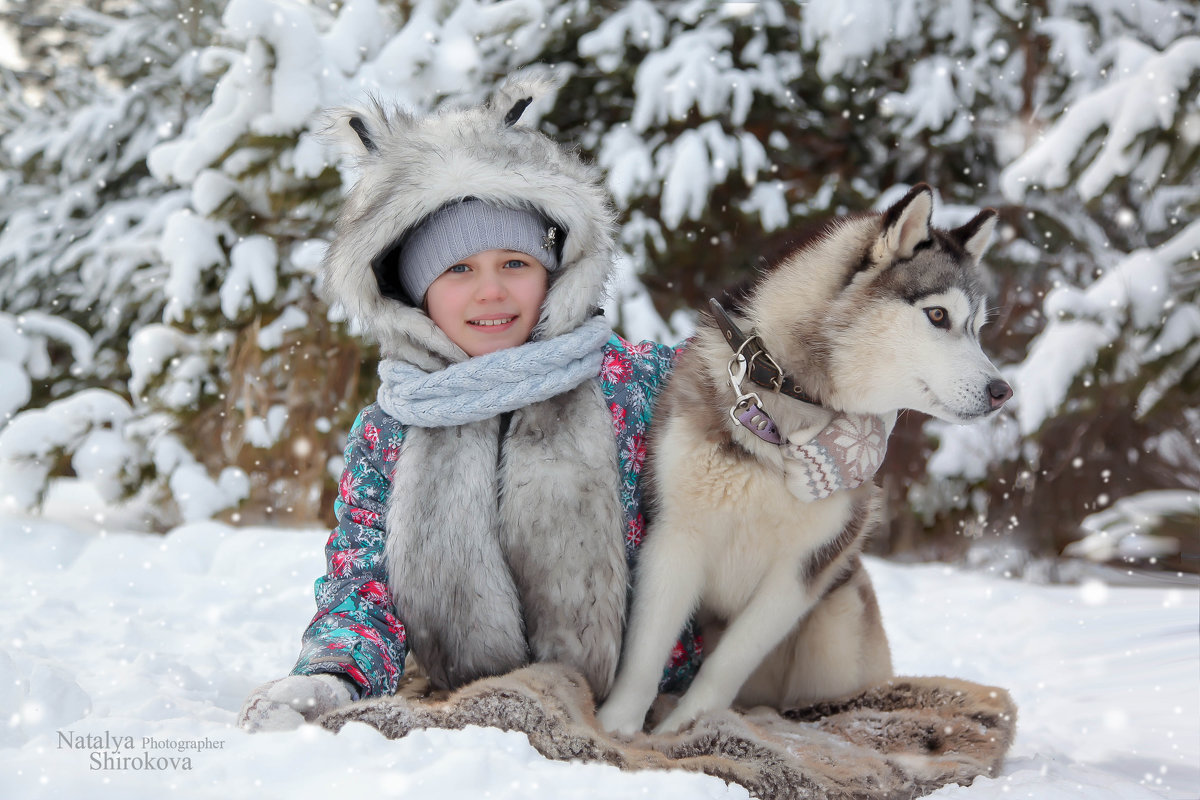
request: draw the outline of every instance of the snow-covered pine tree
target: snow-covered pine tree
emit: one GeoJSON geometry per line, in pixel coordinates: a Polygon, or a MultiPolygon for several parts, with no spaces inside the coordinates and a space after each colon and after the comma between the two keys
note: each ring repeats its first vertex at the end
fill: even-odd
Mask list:
{"type": "MultiPolygon", "coordinates": [[[[1016,373],[1030,365],[1025,355],[1034,337],[1053,333],[1045,312],[1081,314],[1093,285],[1140,248],[1184,250],[1179,221],[1194,209],[1195,134],[1186,99],[1195,95],[1194,74],[1154,129],[1138,128],[1132,152],[1097,124],[1089,128],[1060,183],[1025,168],[1036,181],[1019,182],[1013,162],[1051,125],[1079,128],[1068,113],[1153,54],[1165,55],[1197,24],[1196,12],[1181,0],[1146,3],[965,2],[857,0],[844,4],[736,3],[694,0],[649,3],[423,0],[392,9],[368,0],[325,6],[274,0],[234,0],[208,28],[189,17],[197,48],[180,59],[181,115],[139,155],[145,192],[160,192],[159,214],[117,241],[149,242],[145,271],[157,280],[129,323],[128,430],[158,432],[157,481],[173,487],[183,516],[203,516],[249,492],[248,508],[314,513],[333,450],[352,413],[372,394],[371,354],[314,299],[315,270],[341,186],[353,173],[319,143],[319,109],[375,95],[418,110],[485,95],[506,72],[537,61],[557,68],[567,79],[555,98],[527,114],[604,166],[621,212],[625,259],[611,311],[628,333],[671,339],[690,325],[678,309],[691,307],[786,251],[798,228],[815,219],[880,204],[920,179],[943,193],[934,220],[949,226],[984,204],[1000,208],[1005,225],[990,258],[997,270],[1002,309],[987,346],[1016,373]],[[1091,163],[1124,164],[1129,151],[1138,163],[1101,180],[1091,163]],[[190,486],[210,499],[187,506],[190,486]],[[1090,176],[1082,194],[1068,182],[1090,176]]],[[[935,538],[998,527],[1016,515],[1021,531],[1053,530],[1054,547],[1073,534],[1083,508],[1055,517],[1064,485],[1043,458],[1060,420],[1084,443],[1099,407],[1074,402],[1099,386],[1136,386],[1149,420],[1170,420],[1196,373],[1186,360],[1195,336],[1143,370],[1123,360],[1118,368],[1099,358],[1066,404],[1048,404],[1041,425],[1021,429],[1032,405],[969,441],[970,431],[906,422],[893,445],[887,480],[894,502],[914,505],[929,528],[904,525],[913,515],[896,513],[883,547],[926,547],[935,538]],[[923,465],[936,453],[932,480],[923,465]]],[[[1109,351],[1140,352],[1175,340],[1120,322],[1109,351]]],[[[1170,310],[1192,303],[1194,283],[1176,263],[1170,310]]],[[[1194,439],[1169,440],[1164,422],[1159,453],[1194,453],[1194,439]]],[[[1187,332],[1188,311],[1177,311],[1162,331],[1187,332]]],[[[84,213],[80,230],[92,232],[101,217],[84,213]]]]}
{"type": "MultiPolygon", "coordinates": [[[[90,90],[49,103],[16,105],[5,115],[22,123],[4,136],[4,146],[21,154],[28,172],[7,178],[31,194],[4,210],[14,275],[11,311],[55,306],[74,291],[51,286],[71,257],[99,274],[79,277],[77,294],[94,293],[75,305],[92,337],[113,343],[115,356],[95,372],[128,400],[93,426],[111,430],[126,444],[123,460],[127,487],[139,484],[163,522],[207,517],[248,498],[251,514],[316,518],[343,433],[361,398],[371,393],[373,359],[316,298],[315,276],[345,174],[318,137],[323,109],[376,95],[418,110],[454,98],[478,99],[503,75],[537,56],[555,4],[420,1],[396,10],[370,1],[314,6],[278,0],[235,0],[221,8],[201,4],[182,13],[176,4],[149,0],[143,3],[111,3],[78,12],[45,4],[26,46],[52,40],[56,56],[66,42],[88,58],[59,68],[46,94],[57,99],[74,80],[90,90]],[[60,244],[33,247],[15,224],[33,196],[44,197],[55,215],[36,239],[60,244]],[[76,139],[60,134],[53,155],[80,163],[79,187],[64,185],[51,174],[58,164],[30,147],[73,125],[76,139]],[[127,195],[119,194],[113,178],[95,167],[104,154],[120,162],[127,195]]],[[[62,413],[37,397],[0,434],[0,466],[27,479],[10,502],[35,503],[51,474],[71,474],[81,431],[48,438],[48,412],[62,413]]],[[[48,381],[52,395],[76,391],[60,374],[48,381]]]]}
{"type": "MultiPolygon", "coordinates": [[[[536,2],[418,2],[396,9],[371,1],[309,6],[278,0],[233,0],[223,11],[220,40],[200,55],[223,62],[210,104],[173,140],[154,149],[148,161],[152,174],[166,184],[191,187],[191,205],[170,218],[162,245],[170,269],[163,325],[141,332],[132,343],[172,341],[191,348],[198,334],[229,336],[226,350],[207,356],[206,373],[219,391],[184,427],[193,452],[204,441],[221,442],[202,458],[213,474],[224,464],[239,464],[250,476],[250,500],[242,516],[291,515],[310,520],[327,508],[340,459],[334,454],[356,411],[373,395],[375,357],[316,297],[317,268],[344,182],[353,178],[352,165],[337,163],[336,152],[322,143],[323,110],[376,97],[414,110],[427,110],[439,103],[481,99],[501,76],[537,58],[556,4],[536,2]],[[197,241],[212,255],[196,263],[197,241]]],[[[158,373],[169,380],[177,371],[159,359],[158,373]]]]}
{"type": "MultiPolygon", "coordinates": [[[[1015,416],[976,429],[929,424],[939,444],[930,466],[930,479],[913,494],[916,503],[973,538],[996,533],[1038,553],[1057,554],[1084,531],[1113,524],[1113,531],[1174,534],[1175,548],[1194,549],[1194,531],[1200,520],[1200,413],[1193,402],[1200,385],[1200,229],[1195,221],[1200,205],[1200,118],[1195,109],[1200,80],[1200,39],[1193,35],[1200,17],[1193,4],[1164,2],[1136,5],[1092,3],[1090,15],[1060,3],[1039,9],[1028,26],[1040,48],[1036,74],[1026,77],[1033,102],[996,138],[1006,167],[994,186],[1022,215],[1011,220],[1024,236],[999,250],[1010,269],[1002,278],[1005,300],[1000,328],[1008,328],[1009,373],[1016,391],[1015,416]]],[[[1117,541],[1087,549],[1094,556],[1163,557],[1172,567],[1186,564],[1170,542],[1131,539],[1123,550],[1117,541]]]]}
{"type": "Polygon", "coordinates": [[[0,466],[7,474],[5,500],[23,507],[39,501],[48,474],[66,472],[93,479],[110,500],[141,485],[159,468],[149,447],[153,429],[125,429],[132,416],[126,386],[130,373],[127,348],[131,334],[161,313],[162,266],[155,252],[165,215],[186,202],[186,193],[163,186],[149,176],[144,159],[156,143],[170,137],[213,86],[197,67],[194,43],[210,34],[212,3],[196,2],[191,13],[181,14],[177,3],[155,0],[95,3],[85,6],[51,0],[12,3],[4,18],[23,62],[1,70],[7,90],[0,102],[3,123],[0,208],[0,311],[29,345],[25,366],[32,383],[26,402],[38,412],[15,420],[0,433],[0,466]]]}
{"type": "Polygon", "coordinates": [[[1120,3],[882,3],[867,1],[849,4],[628,3],[612,9],[586,7],[555,55],[574,64],[571,78],[552,115],[565,139],[580,141],[608,171],[610,188],[624,212],[622,239],[661,313],[703,304],[703,299],[786,251],[797,228],[814,219],[887,203],[914,181],[929,181],[942,191],[934,221],[951,227],[986,205],[998,207],[1005,224],[990,259],[995,265],[1000,313],[987,345],[1018,377],[1018,416],[981,429],[949,429],[909,416],[895,436],[884,480],[894,503],[914,506],[920,517],[899,513],[880,539],[882,550],[914,547],[945,554],[960,552],[986,529],[1043,553],[1059,553],[1089,512],[1132,492],[1167,487],[1195,488],[1197,431],[1187,395],[1195,381],[1196,336],[1190,331],[1196,284],[1190,232],[1151,256],[1138,250],[1178,235],[1196,207],[1195,69],[1189,36],[1198,19],[1194,6],[1169,0],[1130,8],[1120,3]],[[1110,269],[1144,267],[1146,258],[1176,258],[1153,297],[1164,304],[1158,317],[1143,308],[1141,322],[1108,322],[1104,337],[1109,354],[1067,403],[1065,385],[1049,409],[1039,398],[1078,372],[1038,373],[1039,342],[1056,334],[1045,325],[1110,269]],[[1089,480],[1068,480],[1063,469],[1086,453],[1089,480]],[[1122,424],[1124,407],[1140,402],[1135,426],[1122,424]],[[992,467],[949,466],[967,454],[992,467]],[[1044,174],[1041,191],[1025,192],[1026,180],[1044,174]],[[1043,135],[1056,137],[1058,144],[1028,150],[1043,135]],[[926,478],[925,462],[937,450],[936,472],[926,478]]]}
{"type": "MultiPolygon", "coordinates": [[[[570,63],[570,75],[548,123],[562,138],[579,142],[607,170],[609,187],[623,213],[622,241],[659,310],[668,316],[680,307],[693,308],[787,252],[799,229],[829,216],[870,207],[884,189],[902,181],[927,180],[972,203],[971,186],[961,187],[964,168],[978,160],[977,150],[988,145],[967,124],[975,89],[955,93],[947,77],[929,87],[921,82],[941,63],[909,73],[908,66],[933,52],[946,52],[951,59],[975,46],[978,21],[958,7],[937,3],[863,3],[835,15],[822,4],[698,2],[694,0],[654,3],[638,0],[620,4],[580,4],[579,14],[547,50],[547,60],[570,63]],[[944,88],[935,110],[923,106],[921,99],[944,88]]],[[[993,47],[973,56],[972,70],[990,75],[1006,66],[1013,48],[993,47]]]]}

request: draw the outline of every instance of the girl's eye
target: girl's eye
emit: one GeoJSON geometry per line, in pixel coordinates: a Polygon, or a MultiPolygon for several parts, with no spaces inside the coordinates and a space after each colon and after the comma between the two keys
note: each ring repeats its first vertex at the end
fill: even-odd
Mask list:
{"type": "Polygon", "coordinates": [[[528,266],[524,261],[517,259],[513,259],[508,261],[505,265],[506,268],[520,268],[528,266]]]}
{"type": "Polygon", "coordinates": [[[950,330],[950,321],[948,313],[943,307],[931,307],[924,310],[929,321],[936,327],[945,330],[950,330]]]}
{"type": "Polygon", "coordinates": [[[454,273],[458,274],[467,272],[471,269],[468,265],[464,264],[457,264],[445,270],[450,273],[454,273]]]}

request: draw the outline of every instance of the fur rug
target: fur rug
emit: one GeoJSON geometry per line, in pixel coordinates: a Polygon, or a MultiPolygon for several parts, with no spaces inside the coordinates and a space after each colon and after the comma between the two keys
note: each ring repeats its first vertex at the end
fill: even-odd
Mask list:
{"type": "MultiPolygon", "coordinates": [[[[389,738],[400,738],[415,729],[487,726],[527,733],[532,746],[549,759],[608,763],[624,769],[683,769],[703,772],[743,786],[760,799],[807,798],[827,800],[877,800],[918,797],[951,783],[970,784],[977,775],[996,775],[1015,734],[1016,708],[1006,691],[951,678],[898,678],[851,697],[782,713],[762,708],[741,713],[728,711],[706,716],[677,736],[639,736],[627,743],[596,728],[593,699],[582,676],[562,666],[537,663],[504,676],[479,680],[439,699],[399,695],[359,702],[322,716],[317,722],[335,732],[348,722],[365,722],[389,738]]],[[[665,715],[667,698],[661,698],[652,715],[665,715]]]]}

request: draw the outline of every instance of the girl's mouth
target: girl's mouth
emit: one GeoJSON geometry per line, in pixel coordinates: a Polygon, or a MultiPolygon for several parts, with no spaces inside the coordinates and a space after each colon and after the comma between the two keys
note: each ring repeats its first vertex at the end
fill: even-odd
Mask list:
{"type": "Polygon", "coordinates": [[[516,320],[515,316],[487,319],[470,320],[467,324],[478,327],[500,327],[505,326],[516,320]]]}

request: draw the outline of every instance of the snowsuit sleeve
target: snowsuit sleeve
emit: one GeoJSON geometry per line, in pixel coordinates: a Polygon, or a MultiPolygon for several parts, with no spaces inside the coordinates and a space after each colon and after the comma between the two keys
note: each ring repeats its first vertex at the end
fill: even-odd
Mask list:
{"type": "Polygon", "coordinates": [[[385,511],[392,482],[392,469],[398,457],[403,428],[374,404],[360,413],[350,432],[345,452],[345,464],[334,509],[338,524],[331,532],[326,547],[327,573],[314,582],[317,612],[303,635],[301,653],[292,674],[303,675],[334,673],[348,678],[359,687],[360,697],[393,694],[402,675],[406,648],[405,629],[395,614],[384,561],[384,535],[385,511]]]}
{"type": "MultiPolygon", "coordinates": [[[[610,406],[617,440],[619,467],[622,478],[621,499],[626,517],[626,549],[631,575],[636,570],[636,563],[646,526],[646,517],[650,511],[643,502],[641,480],[646,453],[646,438],[658,397],[666,383],[676,355],[687,343],[673,347],[646,341],[633,344],[614,334],[606,347],[600,375],[601,387],[610,406]]],[[[660,683],[660,691],[678,692],[686,689],[697,672],[702,659],[703,642],[694,620],[689,620],[674,646],[660,683]]]]}

